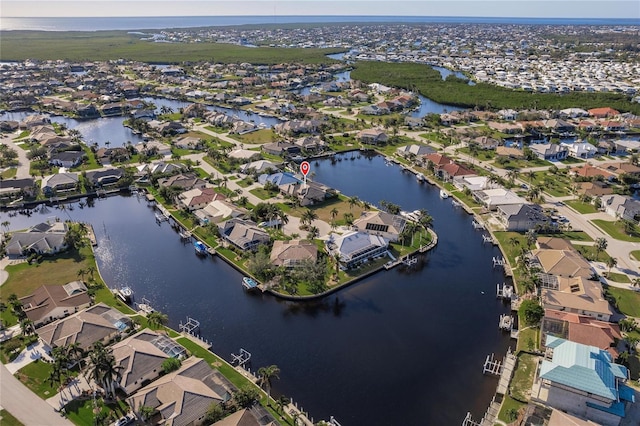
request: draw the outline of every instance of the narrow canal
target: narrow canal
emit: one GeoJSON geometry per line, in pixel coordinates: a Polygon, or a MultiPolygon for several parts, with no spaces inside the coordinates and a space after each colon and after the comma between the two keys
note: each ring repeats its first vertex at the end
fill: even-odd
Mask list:
{"type": "Polygon", "coordinates": [[[512,342],[498,330],[498,317],[508,309],[495,299],[495,284],[504,280],[501,269],[492,269],[491,258],[499,254],[498,249],[482,244],[481,234],[472,229],[470,216],[447,200],[440,200],[437,188],[417,183],[414,176],[386,164],[381,156],[351,158],[347,153],[332,165],[329,160],[311,163],[317,180],[377,205],[382,199],[401,205],[404,210],[427,208],[434,218],[434,228],[439,235],[439,245],[414,269],[399,268],[379,273],[314,304],[285,302],[270,296],[245,294],[241,286],[241,275],[218,258],[199,259],[190,245],[184,245],[166,222],[159,226],[145,200],[134,197],[118,197],[96,200],[95,207],[63,211],[52,208],[48,213],[9,217],[6,212],[0,213],[0,221],[10,220],[12,230],[53,217],[92,222],[98,238],[97,259],[103,278],[112,286],[131,285],[138,300],[144,296],[158,309],[168,314],[172,328],[189,315],[201,322],[202,335],[213,342],[213,350],[225,358],[242,347],[253,353],[253,369],[276,363],[281,369],[280,379],[274,382],[274,393],[292,396],[317,420],[333,415],[344,425],[459,425],[468,410],[481,417],[491,398],[498,380],[481,375],[484,357],[493,351],[501,356],[512,342]]]}

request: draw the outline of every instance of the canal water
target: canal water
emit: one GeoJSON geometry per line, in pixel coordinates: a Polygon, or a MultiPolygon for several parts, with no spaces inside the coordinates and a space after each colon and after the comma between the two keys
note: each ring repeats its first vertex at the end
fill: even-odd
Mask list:
{"type": "Polygon", "coordinates": [[[72,211],[52,208],[47,212],[9,217],[6,212],[0,213],[0,221],[10,220],[12,230],[54,217],[92,222],[97,236],[96,258],[105,282],[114,287],[130,285],[139,301],[144,296],[158,309],[168,314],[172,328],[190,316],[201,322],[201,334],[213,343],[213,350],[227,359],[242,347],[253,353],[253,369],[276,363],[281,369],[280,380],[274,380],[274,394],[292,396],[317,420],[333,415],[344,425],[459,425],[468,410],[478,418],[487,407],[498,380],[481,375],[485,356],[495,351],[500,357],[513,342],[498,330],[498,317],[508,309],[495,298],[495,284],[504,280],[501,269],[492,269],[491,258],[500,251],[482,243],[481,233],[473,230],[470,216],[447,200],[440,199],[436,187],[417,183],[415,177],[392,165],[388,166],[382,157],[344,154],[333,164],[327,160],[312,163],[315,179],[376,205],[383,199],[400,205],[405,210],[426,208],[434,218],[434,228],[439,236],[439,245],[410,270],[403,267],[381,272],[317,302],[286,302],[267,295],[244,293],[240,274],[217,257],[205,259],[197,258],[191,245],[184,245],[167,223],[156,224],[153,211],[143,198],[120,196],[96,200],[94,206],[80,209],[76,202],[72,211]]]}

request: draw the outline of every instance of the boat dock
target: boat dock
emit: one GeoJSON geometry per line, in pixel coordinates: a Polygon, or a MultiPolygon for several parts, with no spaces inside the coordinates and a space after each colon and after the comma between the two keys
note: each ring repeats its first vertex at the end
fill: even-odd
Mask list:
{"type": "Polygon", "coordinates": [[[232,353],[231,355],[232,361],[231,363],[233,364],[244,368],[245,365],[250,362],[251,357],[251,353],[242,348],[241,347],[238,354],[232,353]]]}
{"type": "Polygon", "coordinates": [[[504,257],[494,257],[496,256],[492,257],[493,266],[494,268],[497,266],[504,267],[506,262],[505,261],[504,257]]]}
{"type": "Polygon", "coordinates": [[[479,222],[475,219],[472,220],[472,225],[474,229],[479,230],[484,230],[485,228],[485,226],[481,223],[479,222]]]}
{"type": "Polygon", "coordinates": [[[513,299],[514,295],[514,290],[513,286],[507,285],[504,282],[500,288],[500,284],[496,284],[496,298],[510,301],[513,299]]]}
{"type": "Polygon", "coordinates": [[[490,243],[494,245],[498,245],[498,244],[497,240],[490,235],[485,234],[484,233],[482,237],[483,239],[483,243],[490,243]]]}

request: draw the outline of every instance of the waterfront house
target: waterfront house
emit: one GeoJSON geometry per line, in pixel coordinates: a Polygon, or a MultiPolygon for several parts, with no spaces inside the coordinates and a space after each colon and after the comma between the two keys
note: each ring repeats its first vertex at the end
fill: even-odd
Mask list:
{"type": "Polygon", "coordinates": [[[277,267],[282,266],[286,268],[294,268],[303,266],[309,262],[315,263],[317,260],[318,250],[316,245],[304,240],[292,240],[286,241],[280,240],[276,240],[273,245],[270,256],[271,263],[277,267]]]}
{"type": "Polygon", "coordinates": [[[5,198],[11,199],[21,195],[23,196],[32,197],[35,195],[36,186],[35,185],[35,179],[31,178],[27,178],[19,179],[13,178],[11,179],[4,179],[0,180],[0,198],[4,199],[5,198]]]}
{"type": "Polygon", "coordinates": [[[45,195],[48,196],[52,195],[57,192],[63,192],[74,191],[77,187],[79,180],[78,173],[62,172],[44,178],[42,182],[42,190],[45,195]]]}
{"type": "Polygon", "coordinates": [[[299,201],[301,206],[307,206],[316,204],[337,196],[336,190],[318,182],[311,181],[307,181],[306,184],[295,182],[278,185],[282,194],[296,197],[299,201]]]}
{"type": "Polygon", "coordinates": [[[210,407],[214,404],[220,404],[230,400],[235,387],[219,372],[211,368],[205,360],[194,357],[185,360],[179,369],[163,376],[139,390],[127,399],[129,405],[137,415],[141,416],[141,407],[151,407],[157,412],[152,418],[153,424],[172,425],[197,425],[202,423],[210,407]]]}
{"type": "Polygon", "coordinates": [[[329,238],[325,242],[325,249],[331,256],[338,255],[340,259],[340,263],[346,268],[352,268],[357,266],[361,263],[365,263],[371,258],[385,254],[387,252],[389,241],[383,237],[359,231],[351,231],[341,235],[331,234],[329,238]]]}
{"type": "Polygon", "coordinates": [[[558,310],[546,309],[544,317],[541,324],[541,338],[542,350],[545,349],[544,345],[547,335],[551,335],[582,344],[597,347],[610,353],[614,359],[618,357],[617,343],[622,340],[620,328],[618,324],[595,319],[589,316],[558,310]]]}
{"type": "Polygon", "coordinates": [[[19,128],[30,130],[34,128],[34,127],[47,125],[51,123],[51,121],[49,117],[45,115],[33,114],[35,115],[30,115],[24,118],[19,124],[19,128]]]}
{"type": "Polygon", "coordinates": [[[88,172],[86,173],[86,177],[89,182],[96,187],[101,187],[112,186],[116,184],[124,175],[124,171],[119,168],[111,168],[103,170],[88,172]]]}
{"type": "Polygon", "coordinates": [[[181,193],[178,197],[178,201],[181,206],[189,211],[192,211],[204,208],[209,203],[217,199],[225,199],[226,197],[218,193],[212,188],[205,187],[203,188],[194,188],[181,193]]]}
{"type": "Polygon", "coordinates": [[[91,302],[85,284],[81,281],[74,281],[63,285],[45,285],[38,287],[32,294],[18,299],[22,304],[24,312],[33,323],[36,328],[53,321],[67,316],[89,306],[91,302]]]}
{"type": "Polygon", "coordinates": [[[198,189],[202,189],[206,187],[208,183],[204,180],[197,177],[195,173],[190,172],[188,173],[182,173],[158,180],[158,185],[162,187],[169,187],[180,188],[186,190],[197,188],[198,189]]]}
{"type": "Polygon", "coordinates": [[[236,247],[244,251],[255,251],[260,244],[266,244],[270,242],[270,237],[268,233],[257,225],[255,222],[236,218],[233,218],[218,225],[219,230],[221,237],[236,247]]]}
{"type": "Polygon", "coordinates": [[[505,227],[505,231],[526,231],[531,229],[535,230],[549,226],[551,222],[550,218],[546,215],[541,207],[535,204],[508,204],[497,206],[496,215],[505,227]]]}
{"type": "Polygon", "coordinates": [[[602,286],[599,281],[593,281],[583,276],[574,276],[569,277],[565,276],[556,276],[556,280],[550,280],[547,286],[541,289],[541,302],[544,308],[574,313],[587,316],[604,321],[609,321],[610,317],[615,313],[604,296],[602,286]]]}
{"type": "Polygon", "coordinates": [[[481,204],[491,211],[496,210],[499,206],[528,204],[527,200],[517,195],[515,192],[500,187],[498,188],[488,189],[472,192],[473,197],[481,204]]]}
{"type": "Polygon", "coordinates": [[[86,309],[73,314],[65,318],[46,325],[36,330],[39,337],[46,345],[52,348],[77,343],[81,349],[86,351],[95,343],[99,341],[105,344],[117,336],[125,332],[132,324],[130,319],[123,313],[103,303],[99,303],[86,309]]]}
{"type": "Polygon", "coordinates": [[[618,219],[620,218],[633,221],[640,215],[640,202],[627,196],[615,194],[601,196],[602,206],[605,212],[614,218],[618,219]]]}
{"type": "Polygon", "coordinates": [[[75,167],[81,164],[85,156],[84,151],[63,151],[61,152],[56,152],[51,154],[49,158],[49,164],[60,167],[70,168],[75,167]]]}
{"type": "Polygon", "coordinates": [[[30,141],[40,143],[45,140],[58,136],[58,135],[52,125],[40,125],[34,127],[30,129],[29,139],[30,141]]]}
{"type": "Polygon", "coordinates": [[[163,362],[170,357],[177,358],[182,358],[186,356],[186,350],[171,339],[154,331],[145,329],[113,345],[112,350],[116,365],[120,367],[120,379],[117,384],[128,396],[146,384],[161,376],[163,362]]]}
{"type": "Polygon", "coordinates": [[[360,131],[357,135],[357,139],[362,143],[367,144],[372,144],[376,145],[380,144],[384,144],[388,141],[389,137],[383,130],[379,129],[365,129],[360,131]]]}
{"type": "Polygon", "coordinates": [[[532,251],[533,262],[538,264],[545,274],[561,277],[576,278],[574,277],[591,278],[594,272],[589,263],[581,254],[574,249],[538,249],[532,251]]]}
{"type": "Polygon", "coordinates": [[[491,189],[499,187],[499,184],[495,182],[492,182],[490,177],[486,176],[466,175],[461,175],[463,176],[458,176],[453,179],[453,183],[456,188],[462,191],[467,188],[471,191],[478,191],[487,189],[491,189]]]}
{"type": "Polygon", "coordinates": [[[326,147],[326,143],[318,136],[304,136],[294,140],[294,144],[300,147],[302,151],[311,152],[318,152],[323,151],[326,147]]]}
{"type": "Polygon", "coordinates": [[[401,156],[407,158],[419,158],[425,155],[430,154],[435,152],[435,150],[429,146],[417,144],[410,144],[412,145],[407,145],[396,148],[396,153],[401,156]]]}
{"type": "Polygon", "coordinates": [[[277,426],[278,424],[266,410],[265,408],[258,404],[256,404],[250,408],[241,409],[211,425],[212,426],[277,426]]]}
{"type": "Polygon", "coordinates": [[[561,161],[566,159],[569,153],[568,147],[562,145],[556,144],[533,144],[529,147],[536,155],[539,159],[550,161],[561,161]]]}
{"type": "Polygon", "coordinates": [[[453,162],[451,163],[445,164],[437,169],[437,175],[444,181],[450,181],[457,177],[463,176],[476,175],[476,172],[462,165],[453,162]]]}
{"type": "Polygon", "coordinates": [[[209,223],[217,223],[221,222],[226,218],[235,218],[244,216],[248,214],[248,210],[236,206],[230,202],[226,201],[225,197],[221,196],[215,199],[202,208],[194,211],[194,215],[198,218],[200,225],[205,225],[209,223]]]}
{"type": "Polygon", "coordinates": [[[130,159],[130,153],[125,147],[103,148],[98,149],[95,154],[96,158],[100,164],[105,165],[109,164],[113,162],[124,162],[130,159]]]}
{"type": "Polygon", "coordinates": [[[533,401],[585,418],[606,426],[617,426],[626,414],[626,403],[634,403],[634,391],[626,385],[630,373],[626,367],[615,363],[608,352],[594,346],[584,345],[547,334],[545,344],[545,356],[537,370],[531,395],[533,401]]]}
{"type": "Polygon", "coordinates": [[[289,172],[277,172],[269,175],[263,174],[258,177],[258,181],[261,185],[265,185],[268,182],[278,186],[283,186],[291,184],[295,184],[296,185],[301,183],[300,179],[299,179],[289,172]]]}
{"type": "Polygon", "coordinates": [[[13,232],[9,241],[5,249],[6,254],[11,257],[19,257],[23,256],[27,253],[50,254],[54,254],[66,250],[67,247],[64,241],[68,228],[65,222],[54,222],[52,223],[41,223],[24,232],[13,232]]]}
{"type": "Polygon", "coordinates": [[[399,215],[395,215],[382,211],[364,211],[360,217],[353,222],[353,228],[361,232],[365,232],[374,235],[381,236],[390,241],[397,241],[405,227],[407,222],[405,218],[399,215]]]}

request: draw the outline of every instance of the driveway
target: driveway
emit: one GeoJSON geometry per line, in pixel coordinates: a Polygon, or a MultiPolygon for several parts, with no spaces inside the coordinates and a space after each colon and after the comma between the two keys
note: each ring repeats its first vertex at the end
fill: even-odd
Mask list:
{"type": "Polygon", "coordinates": [[[63,417],[58,413],[46,402],[41,399],[27,388],[10,373],[4,365],[0,365],[0,405],[25,425],[69,426],[73,426],[73,423],[63,417]]]}
{"type": "Polygon", "coordinates": [[[27,152],[21,148],[16,145],[13,141],[14,134],[8,134],[0,137],[0,143],[4,144],[15,150],[18,156],[19,165],[17,171],[16,178],[29,178],[30,176],[29,171],[30,167],[30,163],[26,156],[27,152]]]}

